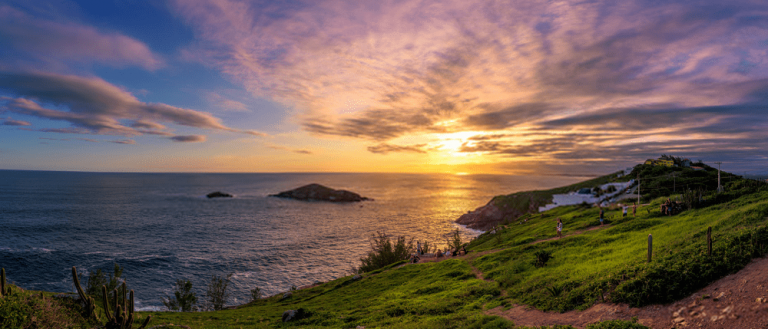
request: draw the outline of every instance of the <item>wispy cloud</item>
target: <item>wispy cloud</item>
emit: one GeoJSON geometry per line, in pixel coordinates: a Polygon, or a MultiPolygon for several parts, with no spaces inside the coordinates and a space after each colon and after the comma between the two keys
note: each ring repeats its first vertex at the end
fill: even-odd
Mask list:
{"type": "Polygon", "coordinates": [[[381,144],[370,146],[367,149],[369,152],[379,154],[386,154],[394,152],[399,152],[422,153],[427,153],[424,149],[426,144],[411,145],[407,146],[400,145],[396,145],[381,143],[381,144]]]}
{"type": "Polygon", "coordinates": [[[247,105],[241,102],[226,98],[218,93],[211,92],[207,93],[205,98],[215,107],[225,111],[246,112],[249,110],[247,105]]]}
{"type": "MultiPolygon", "coordinates": [[[[1,107],[11,112],[42,118],[69,122],[73,127],[57,131],[70,133],[87,133],[132,136],[146,134],[169,136],[171,134],[161,122],[206,129],[210,129],[242,133],[259,136],[264,134],[254,131],[243,131],[227,127],[216,117],[209,113],[158,103],[146,103],[140,101],[130,93],[99,78],[36,72],[0,72],[0,89],[15,94],[18,98],[1,97],[0,102],[6,103],[1,107]]],[[[56,131],[51,129],[41,131],[56,131]]]]}
{"type": "Polygon", "coordinates": [[[301,149],[291,148],[283,146],[277,145],[268,145],[267,147],[278,150],[283,150],[299,154],[304,154],[308,155],[315,154],[311,151],[306,149],[301,149]]]}
{"type": "Polygon", "coordinates": [[[29,126],[32,124],[31,123],[24,121],[8,119],[5,119],[2,123],[2,125],[13,126],[29,126]]]}
{"type": "Polygon", "coordinates": [[[169,137],[172,141],[179,142],[204,142],[207,140],[206,136],[202,135],[179,135],[177,136],[169,137]]]}
{"type": "Polygon", "coordinates": [[[111,143],[122,144],[129,145],[133,145],[137,143],[133,140],[127,139],[129,140],[114,140],[110,141],[111,143]]]}
{"type": "Polygon", "coordinates": [[[32,56],[37,61],[33,67],[40,68],[39,63],[46,63],[51,66],[58,66],[58,62],[97,62],[114,66],[138,66],[150,70],[154,70],[163,66],[165,61],[155,54],[142,42],[117,32],[102,32],[93,27],[70,22],[61,22],[38,18],[7,5],[0,5],[0,40],[6,50],[0,53],[5,65],[20,64],[27,66],[33,66],[27,59],[32,56]]]}

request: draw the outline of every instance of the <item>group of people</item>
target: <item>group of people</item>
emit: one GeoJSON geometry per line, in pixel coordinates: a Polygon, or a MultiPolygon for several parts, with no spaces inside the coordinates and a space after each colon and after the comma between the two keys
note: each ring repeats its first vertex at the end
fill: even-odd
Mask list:
{"type": "MultiPolygon", "coordinates": [[[[435,257],[444,257],[459,256],[462,251],[465,255],[467,253],[465,245],[460,248],[455,250],[450,250],[446,249],[444,252],[439,249],[434,253],[435,257]]],[[[422,248],[420,241],[417,241],[416,255],[413,255],[412,259],[414,263],[418,262],[418,259],[425,254],[424,250],[422,248]]]]}
{"type": "Polygon", "coordinates": [[[677,202],[673,201],[669,198],[660,206],[660,211],[662,215],[666,215],[670,216],[673,214],[673,210],[674,208],[677,204],[677,202]]]}

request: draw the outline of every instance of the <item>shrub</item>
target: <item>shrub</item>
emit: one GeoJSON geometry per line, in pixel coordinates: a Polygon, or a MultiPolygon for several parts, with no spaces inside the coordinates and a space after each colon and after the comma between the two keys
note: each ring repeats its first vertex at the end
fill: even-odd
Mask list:
{"type": "Polygon", "coordinates": [[[427,242],[426,240],[422,246],[422,252],[425,253],[425,254],[430,252],[430,249],[433,247],[429,244],[428,240],[427,242]]]}
{"type": "Polygon", "coordinates": [[[256,287],[250,290],[250,294],[252,301],[255,301],[261,298],[262,297],[262,293],[260,288],[258,287],[256,287]]]}
{"type": "Polygon", "coordinates": [[[636,322],[638,318],[634,317],[632,321],[618,320],[610,320],[591,324],[587,325],[586,329],[645,329],[649,328],[636,322]]]}
{"type": "Polygon", "coordinates": [[[229,297],[229,292],[227,292],[228,285],[231,283],[232,272],[225,277],[221,277],[216,275],[212,275],[211,280],[208,285],[207,290],[205,294],[206,300],[205,308],[209,310],[216,310],[214,311],[222,310],[229,297]]]}
{"type": "Polygon", "coordinates": [[[560,296],[563,290],[563,288],[561,287],[551,286],[553,287],[546,287],[547,291],[552,295],[550,296],[556,297],[560,296]]]}
{"type": "MultiPolygon", "coordinates": [[[[95,272],[91,272],[88,278],[85,291],[88,295],[96,296],[98,301],[103,299],[101,286],[106,286],[107,290],[112,298],[114,289],[120,289],[119,285],[124,280],[122,277],[123,268],[116,263],[114,263],[113,273],[109,275],[109,279],[106,278],[105,272],[98,268],[95,272]]],[[[121,290],[118,294],[122,294],[121,290]]]]}
{"type": "Polygon", "coordinates": [[[191,281],[180,279],[176,281],[176,285],[173,297],[167,296],[161,300],[168,310],[176,311],[189,312],[197,310],[197,297],[195,293],[191,291],[192,287],[191,281]]]}
{"type": "Polygon", "coordinates": [[[390,238],[380,231],[376,234],[372,235],[371,242],[371,249],[366,256],[361,258],[361,265],[359,268],[359,273],[368,272],[381,268],[396,262],[409,259],[414,250],[413,239],[408,240],[403,236],[398,236],[394,245],[390,238]]]}
{"type": "Polygon", "coordinates": [[[456,251],[462,247],[462,241],[458,227],[456,230],[452,232],[450,237],[447,241],[448,246],[448,250],[456,251]]]}
{"type": "Polygon", "coordinates": [[[539,250],[534,253],[536,259],[533,264],[537,267],[544,267],[551,258],[553,258],[551,252],[550,252],[546,250],[539,250]]]}

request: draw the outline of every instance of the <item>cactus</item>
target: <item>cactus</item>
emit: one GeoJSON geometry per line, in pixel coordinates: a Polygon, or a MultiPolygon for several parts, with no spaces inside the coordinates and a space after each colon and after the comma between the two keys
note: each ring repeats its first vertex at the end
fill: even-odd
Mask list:
{"type": "Polygon", "coordinates": [[[0,271],[0,298],[2,298],[5,294],[9,294],[6,291],[5,284],[6,280],[5,271],[3,267],[0,271]]]}
{"type": "Polygon", "coordinates": [[[77,273],[76,267],[73,266],[72,269],[73,280],[77,291],[83,306],[83,313],[86,318],[93,316],[97,321],[99,320],[98,316],[95,311],[95,302],[93,297],[86,295],[80,284],[77,273]]]}
{"type": "MultiPolygon", "coordinates": [[[[114,312],[110,311],[109,295],[106,286],[102,286],[103,300],[103,305],[105,313],[107,317],[106,329],[132,329],[134,317],[134,291],[131,289],[129,300],[126,299],[126,293],[127,289],[124,281],[122,284],[121,294],[116,288],[113,291],[114,298],[113,305],[114,312]]],[[[138,329],[144,329],[148,324],[151,318],[152,317],[148,315],[144,322],[138,329]]]]}

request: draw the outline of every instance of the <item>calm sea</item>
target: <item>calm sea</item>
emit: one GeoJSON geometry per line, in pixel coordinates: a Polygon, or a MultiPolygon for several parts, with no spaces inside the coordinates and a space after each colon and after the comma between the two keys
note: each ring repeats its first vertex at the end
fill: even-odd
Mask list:
{"type": "Polygon", "coordinates": [[[443,245],[447,234],[458,227],[466,240],[481,233],[455,225],[454,221],[462,214],[485,204],[495,195],[566,185],[582,179],[574,177],[558,177],[428,174],[176,174],[9,171],[0,170],[0,267],[5,268],[9,280],[26,289],[65,292],[74,291],[71,275],[72,265],[87,272],[101,268],[110,271],[115,262],[123,267],[128,286],[136,291],[138,308],[144,310],[162,307],[161,297],[172,294],[175,279],[191,279],[199,297],[211,275],[233,273],[230,305],[246,303],[249,289],[259,287],[268,295],[288,290],[293,285],[300,286],[348,275],[350,270],[369,249],[369,237],[378,231],[443,245]],[[333,188],[349,190],[374,199],[368,202],[344,204],[299,201],[267,197],[271,193],[292,189],[310,183],[319,183],[333,188]],[[208,199],[204,196],[214,190],[234,194],[232,199],[208,199]]]}

